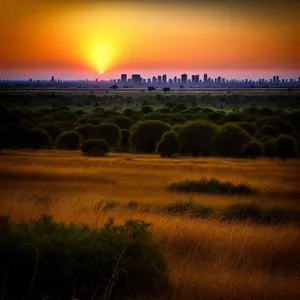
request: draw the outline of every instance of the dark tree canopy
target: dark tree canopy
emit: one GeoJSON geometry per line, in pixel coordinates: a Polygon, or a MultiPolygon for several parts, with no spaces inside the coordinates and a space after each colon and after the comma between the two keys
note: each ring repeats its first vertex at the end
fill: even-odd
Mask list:
{"type": "Polygon", "coordinates": [[[95,127],[95,137],[101,139],[103,139],[107,142],[110,147],[114,147],[118,145],[119,142],[121,137],[121,133],[120,129],[116,124],[112,123],[101,123],[101,124],[95,127]]]}
{"type": "Polygon", "coordinates": [[[58,137],[57,142],[57,148],[72,150],[78,149],[80,144],[81,138],[81,136],[75,131],[69,131],[64,133],[63,133],[58,137]]]}
{"type": "Polygon", "coordinates": [[[129,150],[130,146],[129,138],[131,133],[130,130],[125,129],[121,129],[121,134],[120,145],[121,151],[127,152],[129,150]]]}
{"type": "Polygon", "coordinates": [[[216,151],[220,156],[229,157],[241,157],[243,154],[245,145],[252,140],[251,136],[243,129],[236,125],[231,124],[227,124],[222,126],[220,132],[216,138],[214,147],[216,151]]]}
{"type": "Polygon", "coordinates": [[[59,125],[55,124],[47,124],[49,125],[45,125],[41,128],[43,129],[49,134],[53,143],[55,143],[55,142],[60,134],[64,131],[63,130],[59,125]]]}
{"type": "Polygon", "coordinates": [[[169,124],[156,120],[148,120],[139,122],[133,127],[132,132],[130,138],[130,142],[133,147],[140,151],[150,153],[154,153],[155,149],[157,143],[165,132],[170,130],[171,128],[169,124]]]}
{"type": "Polygon", "coordinates": [[[109,147],[106,141],[102,139],[88,139],[83,142],[81,149],[84,154],[90,156],[103,156],[109,152],[109,147]]]}
{"type": "Polygon", "coordinates": [[[132,124],[132,122],[130,118],[125,116],[117,116],[111,121],[114,123],[121,129],[127,129],[129,130],[131,128],[132,124]]]}
{"type": "Polygon", "coordinates": [[[272,139],[270,139],[266,141],[263,144],[263,154],[265,157],[272,158],[275,156],[275,141],[272,139]]]}
{"type": "Polygon", "coordinates": [[[94,129],[97,127],[91,124],[84,124],[86,125],[82,125],[75,128],[75,131],[79,133],[84,139],[93,138],[94,138],[96,134],[96,130],[94,129]]]}
{"type": "Polygon", "coordinates": [[[161,140],[157,143],[156,150],[161,156],[162,157],[169,157],[174,154],[179,154],[180,150],[180,145],[178,140],[177,135],[175,131],[168,131],[164,133],[161,140]]]}
{"type": "Polygon", "coordinates": [[[263,151],[262,145],[258,142],[256,141],[252,141],[246,145],[244,149],[244,154],[249,157],[250,157],[254,160],[255,158],[259,158],[262,155],[263,151]]]}
{"type": "Polygon", "coordinates": [[[49,148],[51,145],[51,138],[48,133],[44,130],[40,129],[33,129],[28,133],[27,140],[28,147],[37,150],[41,148],[49,148]]]}
{"type": "Polygon", "coordinates": [[[297,146],[294,138],[290,136],[282,135],[278,137],[275,142],[275,146],[276,152],[278,157],[282,158],[284,160],[288,158],[293,156],[296,152],[296,150],[297,146]]]}
{"type": "Polygon", "coordinates": [[[214,137],[218,134],[219,130],[218,126],[210,122],[206,121],[192,121],[194,122],[189,122],[184,125],[179,129],[178,133],[178,137],[181,147],[181,152],[186,155],[191,155],[195,156],[200,155],[210,155],[212,151],[213,141],[214,137]]]}

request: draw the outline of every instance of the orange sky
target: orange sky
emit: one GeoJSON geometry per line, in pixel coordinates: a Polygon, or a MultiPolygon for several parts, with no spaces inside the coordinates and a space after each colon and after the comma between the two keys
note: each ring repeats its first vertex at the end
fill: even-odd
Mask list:
{"type": "Polygon", "coordinates": [[[1,5],[0,10],[0,78],[15,77],[59,76],[73,78],[95,78],[100,70],[105,70],[103,77],[117,77],[120,72],[136,72],[148,75],[164,72],[170,75],[185,72],[209,72],[234,75],[243,74],[258,76],[257,74],[279,74],[296,77],[300,75],[300,20],[299,16],[300,2],[289,0],[284,2],[254,1],[243,2],[233,1],[193,1],[188,0],[175,2],[149,1],[62,0],[0,0],[1,5]]]}

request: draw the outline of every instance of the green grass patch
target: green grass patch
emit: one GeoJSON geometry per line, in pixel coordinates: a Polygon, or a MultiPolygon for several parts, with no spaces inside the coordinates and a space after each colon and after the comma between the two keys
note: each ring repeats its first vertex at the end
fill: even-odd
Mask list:
{"type": "Polygon", "coordinates": [[[208,179],[207,177],[203,177],[199,180],[186,180],[178,182],[171,183],[168,187],[170,190],[179,192],[190,193],[205,193],[228,194],[251,194],[256,191],[246,183],[234,184],[230,181],[222,182],[217,179],[213,178],[208,179]]]}

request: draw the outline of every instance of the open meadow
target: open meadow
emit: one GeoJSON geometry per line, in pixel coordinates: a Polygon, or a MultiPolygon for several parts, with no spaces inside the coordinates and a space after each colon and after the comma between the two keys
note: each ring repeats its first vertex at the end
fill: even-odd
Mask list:
{"type": "Polygon", "coordinates": [[[284,161],[277,159],[261,159],[257,160],[225,158],[181,158],[162,159],[158,155],[110,153],[107,157],[96,158],[84,156],[78,151],[46,150],[34,151],[30,150],[14,151],[4,151],[0,154],[0,215],[10,215],[14,221],[37,217],[44,213],[53,216],[54,220],[66,223],[87,224],[94,228],[100,227],[112,216],[118,224],[127,219],[137,219],[152,223],[150,228],[154,240],[167,262],[170,274],[171,290],[163,299],[300,299],[300,224],[292,221],[276,224],[259,224],[250,220],[241,221],[221,219],[218,214],[203,218],[193,218],[188,215],[171,214],[162,209],[173,203],[190,201],[220,210],[237,203],[254,204],[267,209],[278,207],[296,212],[300,211],[300,193],[299,189],[300,175],[300,161],[295,159],[284,161]],[[222,181],[230,181],[236,184],[247,183],[257,191],[253,195],[243,195],[182,193],[168,190],[168,185],[173,182],[189,179],[199,179],[204,176],[214,177],[222,181]]]}

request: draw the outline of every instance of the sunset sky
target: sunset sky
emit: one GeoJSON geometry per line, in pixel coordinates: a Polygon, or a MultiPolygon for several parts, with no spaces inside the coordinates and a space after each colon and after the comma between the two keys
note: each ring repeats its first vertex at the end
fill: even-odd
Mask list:
{"type": "Polygon", "coordinates": [[[283,1],[236,1],[232,0],[176,1],[151,1],[61,0],[0,0],[0,78],[48,78],[52,76],[65,79],[88,78],[118,78],[120,73],[140,73],[146,77],[164,73],[171,76],[185,72],[199,74],[206,72],[213,76],[222,76],[242,78],[246,77],[257,78],[278,75],[290,78],[300,77],[300,16],[300,1],[287,0],[283,1]],[[99,75],[100,70],[104,71],[104,75],[99,75]]]}

